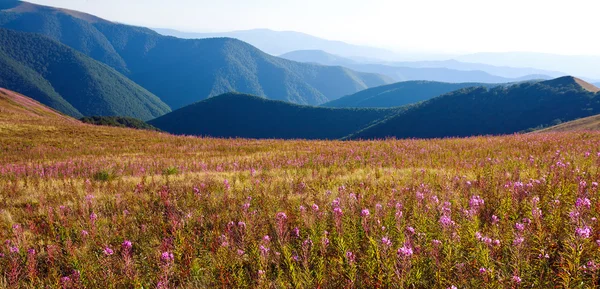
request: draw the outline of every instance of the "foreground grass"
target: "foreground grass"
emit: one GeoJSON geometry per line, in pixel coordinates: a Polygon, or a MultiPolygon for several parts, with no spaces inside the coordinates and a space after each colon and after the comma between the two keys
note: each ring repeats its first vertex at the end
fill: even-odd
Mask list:
{"type": "Polygon", "coordinates": [[[599,240],[597,219],[599,209],[598,190],[600,133],[561,133],[437,140],[395,140],[364,142],[222,140],[172,136],[159,133],[85,125],[57,119],[39,119],[0,114],[0,239],[0,262],[1,286],[12,288],[210,288],[378,288],[538,288],[561,287],[591,288],[598,286],[599,240]]]}

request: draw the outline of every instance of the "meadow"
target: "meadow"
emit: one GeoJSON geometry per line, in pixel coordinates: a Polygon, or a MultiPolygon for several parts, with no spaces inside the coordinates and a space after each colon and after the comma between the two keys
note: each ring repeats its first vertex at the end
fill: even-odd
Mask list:
{"type": "Polygon", "coordinates": [[[600,254],[598,182],[600,159],[600,133],[566,132],[455,139],[356,141],[296,141],[201,138],[169,135],[164,133],[87,125],[69,119],[46,116],[34,109],[28,112],[4,109],[0,115],[0,285],[4,288],[555,288],[592,288],[598,286],[600,254]]]}

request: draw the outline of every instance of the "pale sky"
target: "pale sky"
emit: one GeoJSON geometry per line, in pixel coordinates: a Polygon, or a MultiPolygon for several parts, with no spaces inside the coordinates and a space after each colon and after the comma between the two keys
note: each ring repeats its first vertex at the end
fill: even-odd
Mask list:
{"type": "Polygon", "coordinates": [[[286,30],[302,32],[323,38],[399,50],[420,50],[449,53],[524,51],[548,53],[600,55],[600,31],[598,23],[600,12],[600,0],[359,0],[44,0],[29,0],[35,3],[72,9],[90,13],[109,20],[136,25],[159,28],[169,28],[192,32],[216,32],[264,28],[281,31],[286,30]]]}

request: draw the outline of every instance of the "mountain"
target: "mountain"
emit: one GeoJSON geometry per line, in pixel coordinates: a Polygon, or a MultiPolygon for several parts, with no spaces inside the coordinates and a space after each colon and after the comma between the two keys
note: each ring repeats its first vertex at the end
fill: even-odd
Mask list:
{"type": "Polygon", "coordinates": [[[236,31],[215,33],[203,33],[185,32],[169,29],[153,29],[160,34],[182,38],[191,39],[218,38],[222,37],[233,38],[246,42],[271,55],[279,55],[298,50],[318,50],[329,51],[337,55],[348,57],[357,57],[371,59],[400,59],[401,56],[391,51],[383,49],[349,44],[344,42],[328,40],[303,33],[291,31],[275,31],[267,29],[257,29],[236,31]]]}
{"type": "Polygon", "coordinates": [[[358,62],[351,59],[338,56],[323,51],[315,50],[306,50],[302,51],[295,51],[281,55],[281,57],[292,60],[310,63],[316,63],[326,65],[335,65],[347,67],[354,70],[369,73],[375,73],[385,75],[396,81],[424,80],[442,82],[460,83],[469,82],[492,83],[504,83],[530,80],[551,79],[546,75],[527,75],[515,78],[510,78],[502,77],[490,74],[484,71],[476,70],[458,70],[441,67],[402,67],[394,65],[358,62]]]}
{"type": "Polygon", "coordinates": [[[299,63],[271,56],[244,42],[229,38],[195,39],[180,39],[161,35],[150,29],[119,24],[104,20],[84,13],[14,1],[10,1],[11,5],[3,4],[5,8],[0,11],[0,27],[23,31],[40,33],[75,49],[110,66],[159,97],[172,108],[178,108],[209,97],[232,91],[244,92],[281,100],[304,104],[320,104],[367,88],[393,82],[383,75],[356,72],[345,68],[299,63]]]}
{"type": "Polygon", "coordinates": [[[315,63],[325,65],[334,66],[338,65],[339,66],[355,65],[361,62],[354,60],[350,58],[347,58],[329,53],[322,50],[296,50],[280,55],[279,57],[294,61],[308,63],[315,63]]]}
{"type": "Polygon", "coordinates": [[[449,92],[469,87],[482,86],[492,87],[497,85],[492,84],[472,83],[449,83],[425,81],[406,81],[372,88],[361,91],[352,95],[346,96],[324,104],[321,106],[328,107],[378,107],[382,108],[389,107],[396,107],[415,103],[433,98],[449,92]]]}
{"type": "Polygon", "coordinates": [[[118,115],[135,117],[146,120],[151,119],[169,112],[170,108],[157,97],[125,77],[115,70],[106,65],[96,61],[60,43],[38,34],[19,32],[0,28],[0,83],[0,87],[4,87],[30,96],[44,104],[71,116],[78,117],[88,115],[118,115]]]}
{"type": "Polygon", "coordinates": [[[338,109],[296,105],[286,102],[269,100],[261,97],[234,93],[229,93],[205,100],[182,108],[153,120],[149,121],[150,124],[164,131],[176,134],[197,135],[219,137],[265,138],[290,139],[336,139],[341,138],[363,128],[376,121],[397,113],[398,109],[338,109]]]}
{"type": "Polygon", "coordinates": [[[514,85],[491,88],[479,87],[467,88],[449,93],[412,106],[394,117],[380,122],[355,134],[351,138],[367,139],[391,136],[399,138],[413,138],[460,137],[478,135],[487,135],[508,134],[536,128],[540,128],[600,113],[600,95],[597,88],[579,79],[568,76],[547,81],[519,83],[514,85]]]}
{"type": "Polygon", "coordinates": [[[582,78],[600,79],[600,70],[596,69],[600,66],[600,56],[591,56],[561,55],[540,53],[524,52],[508,52],[504,53],[479,53],[460,56],[454,58],[459,61],[481,63],[492,65],[519,67],[535,67],[541,69],[555,71],[559,71],[582,78]]]}
{"type": "Polygon", "coordinates": [[[463,71],[483,71],[490,74],[506,78],[521,78],[533,75],[542,75],[549,78],[555,78],[565,76],[566,74],[561,72],[525,67],[519,67],[497,66],[479,63],[462,62],[452,59],[453,60],[435,61],[423,61],[401,62],[390,62],[385,64],[394,66],[420,68],[445,68],[463,71]]]}
{"type": "Polygon", "coordinates": [[[574,131],[593,131],[600,130],[600,115],[595,115],[593,116],[587,117],[571,121],[547,128],[535,131],[536,132],[551,132],[574,131]]]}

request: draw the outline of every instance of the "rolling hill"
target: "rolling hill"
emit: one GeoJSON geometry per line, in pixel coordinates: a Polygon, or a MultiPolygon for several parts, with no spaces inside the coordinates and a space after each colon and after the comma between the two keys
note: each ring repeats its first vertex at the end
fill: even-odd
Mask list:
{"type": "Polygon", "coordinates": [[[421,138],[458,137],[478,135],[489,135],[508,134],[536,128],[546,127],[555,124],[597,114],[600,112],[600,95],[597,88],[579,79],[572,77],[563,77],[547,81],[522,83],[509,86],[503,86],[492,88],[479,87],[467,88],[449,93],[410,107],[393,118],[389,118],[359,132],[349,138],[360,139],[382,138],[390,136],[401,138],[421,138]]]}
{"type": "Polygon", "coordinates": [[[340,67],[333,67],[295,62],[269,55],[244,42],[229,38],[195,39],[180,39],[161,35],[149,29],[119,24],[97,18],[83,13],[20,2],[11,1],[12,5],[0,11],[0,27],[44,34],[118,70],[135,82],[156,95],[173,109],[179,108],[209,97],[232,91],[238,91],[296,103],[317,105],[364,89],[394,82],[386,76],[368,73],[363,73],[340,67]]]}
{"type": "Polygon", "coordinates": [[[341,138],[363,128],[376,121],[397,113],[398,109],[338,109],[296,105],[280,101],[275,101],[255,96],[233,93],[228,93],[205,100],[185,107],[148,122],[150,124],[164,131],[176,134],[195,135],[218,137],[269,138],[284,139],[336,139],[341,138]]]}
{"type": "Polygon", "coordinates": [[[472,83],[449,83],[425,81],[406,81],[372,88],[361,91],[352,95],[346,96],[324,104],[321,106],[328,107],[377,107],[382,108],[391,107],[395,107],[412,104],[439,96],[443,94],[467,87],[482,86],[492,87],[497,85],[492,84],[472,83]]]}
{"type": "Polygon", "coordinates": [[[550,127],[535,131],[535,133],[540,132],[552,132],[575,131],[593,131],[600,130],[600,115],[595,115],[588,117],[582,118],[564,123],[563,123],[550,127]]]}
{"type": "MultiPolygon", "coordinates": [[[[497,76],[481,70],[470,69],[452,69],[441,66],[437,67],[431,66],[418,67],[402,66],[385,64],[358,62],[351,59],[345,58],[317,50],[307,50],[303,51],[294,51],[280,56],[291,60],[309,63],[316,63],[326,65],[335,65],[347,67],[354,70],[369,73],[375,73],[385,75],[396,81],[403,81],[420,80],[457,83],[471,82],[490,83],[502,83],[515,82],[529,80],[539,80],[550,79],[550,76],[539,74],[530,74],[512,78],[497,76]]],[[[417,65],[414,63],[406,62],[407,65],[417,65]]]]}
{"type": "Polygon", "coordinates": [[[116,115],[136,117],[145,120],[151,119],[169,112],[170,108],[157,97],[108,66],[92,59],[60,43],[38,34],[19,32],[11,30],[0,28],[0,82],[0,86],[32,97],[40,102],[64,113],[76,117],[91,115],[116,115]]]}

